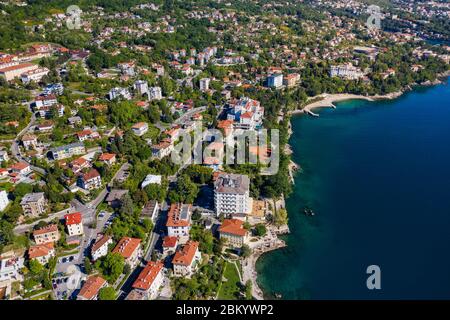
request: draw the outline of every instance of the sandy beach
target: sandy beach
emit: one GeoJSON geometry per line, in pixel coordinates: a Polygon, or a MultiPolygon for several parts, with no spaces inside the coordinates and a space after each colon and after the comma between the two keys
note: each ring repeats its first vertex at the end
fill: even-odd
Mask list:
{"type": "Polygon", "coordinates": [[[320,108],[327,107],[335,108],[334,103],[343,101],[352,100],[360,100],[373,101],[387,99],[394,99],[402,95],[404,91],[400,91],[385,95],[379,95],[369,96],[350,94],[323,94],[313,97],[309,98],[308,101],[313,101],[307,104],[304,108],[293,111],[291,114],[307,113],[313,116],[319,116],[311,110],[316,108],[320,108]]]}

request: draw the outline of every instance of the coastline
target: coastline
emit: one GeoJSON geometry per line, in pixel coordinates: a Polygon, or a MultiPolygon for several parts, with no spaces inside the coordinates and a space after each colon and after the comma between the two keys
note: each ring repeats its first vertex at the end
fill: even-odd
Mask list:
{"type": "MultiPolygon", "coordinates": [[[[299,109],[289,112],[289,115],[304,114],[308,114],[316,117],[320,116],[311,110],[318,108],[337,108],[333,103],[351,100],[361,100],[372,101],[372,102],[380,100],[393,100],[400,97],[406,92],[411,90],[417,86],[433,86],[441,84],[450,76],[450,69],[446,72],[438,75],[436,80],[421,84],[414,84],[399,91],[384,95],[379,95],[369,96],[350,94],[345,93],[341,94],[323,94],[308,98],[307,104],[301,109],[299,109]]],[[[277,240],[284,243],[278,247],[271,248],[253,253],[246,261],[246,266],[250,268],[252,287],[252,291],[254,294],[254,298],[258,300],[264,300],[264,296],[265,292],[259,286],[257,282],[257,277],[256,264],[258,259],[265,253],[287,246],[284,241],[277,237],[277,240]]],[[[291,160],[289,167],[289,174],[292,182],[294,185],[294,174],[301,167],[291,160]]],[[[292,150],[289,144],[287,144],[286,148],[289,154],[292,154],[292,150]]],[[[289,123],[289,137],[293,132],[289,123]]],[[[284,234],[289,233],[288,225],[286,226],[288,231],[279,234],[284,234]]]]}

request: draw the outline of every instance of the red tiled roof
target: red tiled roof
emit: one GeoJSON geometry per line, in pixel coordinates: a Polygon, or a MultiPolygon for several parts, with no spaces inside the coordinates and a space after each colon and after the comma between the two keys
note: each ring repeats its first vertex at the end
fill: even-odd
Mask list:
{"type": "Polygon", "coordinates": [[[106,280],[99,276],[90,276],[86,281],[80,291],[78,295],[83,297],[88,300],[94,299],[93,298],[97,295],[99,291],[103,286],[106,282],[106,280]]]}
{"type": "Polygon", "coordinates": [[[20,171],[27,168],[28,167],[30,166],[26,163],[22,162],[18,162],[18,163],[12,165],[11,168],[13,170],[18,170],[20,171]]]}
{"type": "Polygon", "coordinates": [[[82,221],[82,215],[80,212],[76,212],[74,213],[68,214],[64,216],[66,224],[67,225],[80,224],[82,221]]]}
{"type": "Polygon", "coordinates": [[[56,224],[52,224],[50,225],[49,225],[40,229],[34,231],[33,234],[34,236],[48,233],[57,231],[58,229],[57,225],[56,224]]]}
{"type": "Polygon", "coordinates": [[[243,227],[243,221],[236,219],[225,219],[219,229],[219,232],[222,233],[232,234],[237,236],[241,236],[241,237],[245,236],[247,232],[243,227]]]}
{"type": "Polygon", "coordinates": [[[136,280],[133,284],[132,287],[137,289],[148,290],[151,286],[155,280],[158,275],[161,271],[163,267],[163,263],[160,261],[157,262],[149,261],[147,265],[141,272],[136,280]]]}
{"type": "Polygon", "coordinates": [[[99,176],[100,176],[100,175],[96,169],[91,169],[90,171],[83,175],[83,179],[84,181],[88,181],[99,176]]]}
{"type": "Polygon", "coordinates": [[[163,239],[163,243],[162,245],[163,247],[167,247],[171,248],[176,247],[177,243],[178,242],[177,237],[165,236],[163,239]]]}
{"type": "Polygon", "coordinates": [[[185,244],[181,250],[176,252],[174,257],[172,261],[173,264],[177,264],[187,266],[191,265],[193,259],[198,248],[199,244],[199,242],[189,240],[186,244],[185,244]]]}
{"type": "Polygon", "coordinates": [[[52,242],[44,244],[38,245],[37,245],[30,247],[28,251],[28,255],[30,259],[47,256],[53,249],[54,251],[54,246],[52,242]]]}
{"type": "Polygon", "coordinates": [[[24,63],[22,64],[16,65],[3,68],[0,69],[0,72],[4,73],[6,72],[15,71],[13,70],[18,70],[34,66],[36,65],[29,63],[24,63]]]}
{"type": "Polygon", "coordinates": [[[112,253],[118,253],[122,255],[125,259],[129,258],[135,251],[139,246],[141,242],[141,239],[127,237],[123,237],[112,251],[112,253]]]}
{"type": "Polygon", "coordinates": [[[116,155],[112,153],[104,153],[100,155],[98,159],[100,161],[108,161],[114,158],[116,155]]]}
{"type": "MultiPolygon", "coordinates": [[[[185,227],[190,225],[190,223],[189,219],[185,220],[180,218],[181,210],[183,204],[177,203],[175,204],[171,204],[168,214],[167,219],[166,226],[169,227],[185,227]]],[[[190,210],[191,205],[188,205],[190,210]]]]}

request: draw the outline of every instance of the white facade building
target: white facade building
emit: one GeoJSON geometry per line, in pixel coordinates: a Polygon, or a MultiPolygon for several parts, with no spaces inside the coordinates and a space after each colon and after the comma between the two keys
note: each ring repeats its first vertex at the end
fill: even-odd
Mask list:
{"type": "Polygon", "coordinates": [[[8,206],[9,202],[8,196],[6,192],[7,191],[0,191],[0,212],[2,211],[8,206]]]}
{"type": "Polygon", "coordinates": [[[250,181],[248,176],[235,174],[222,173],[218,177],[215,183],[215,192],[214,196],[216,213],[218,216],[222,214],[227,215],[246,215],[251,212],[253,203],[252,199],[249,195],[249,191],[250,181]]]}

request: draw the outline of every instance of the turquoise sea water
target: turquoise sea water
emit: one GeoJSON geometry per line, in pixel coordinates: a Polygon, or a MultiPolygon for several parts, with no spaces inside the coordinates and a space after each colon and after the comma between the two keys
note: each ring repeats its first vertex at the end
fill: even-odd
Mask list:
{"type": "Polygon", "coordinates": [[[292,119],[293,133],[290,142],[294,151],[294,161],[302,166],[303,172],[296,176],[295,191],[287,201],[291,233],[285,238],[289,247],[264,255],[257,263],[258,281],[269,297],[279,293],[286,299],[450,299],[450,86],[446,84],[434,87],[417,89],[393,101],[368,102],[364,101],[348,101],[337,104],[337,109],[316,109],[321,118],[299,116],[292,119]],[[369,291],[366,286],[366,268],[373,264],[381,267],[381,290],[369,291]],[[302,213],[305,206],[311,207],[317,214],[313,217],[307,217],[302,213]]]}

